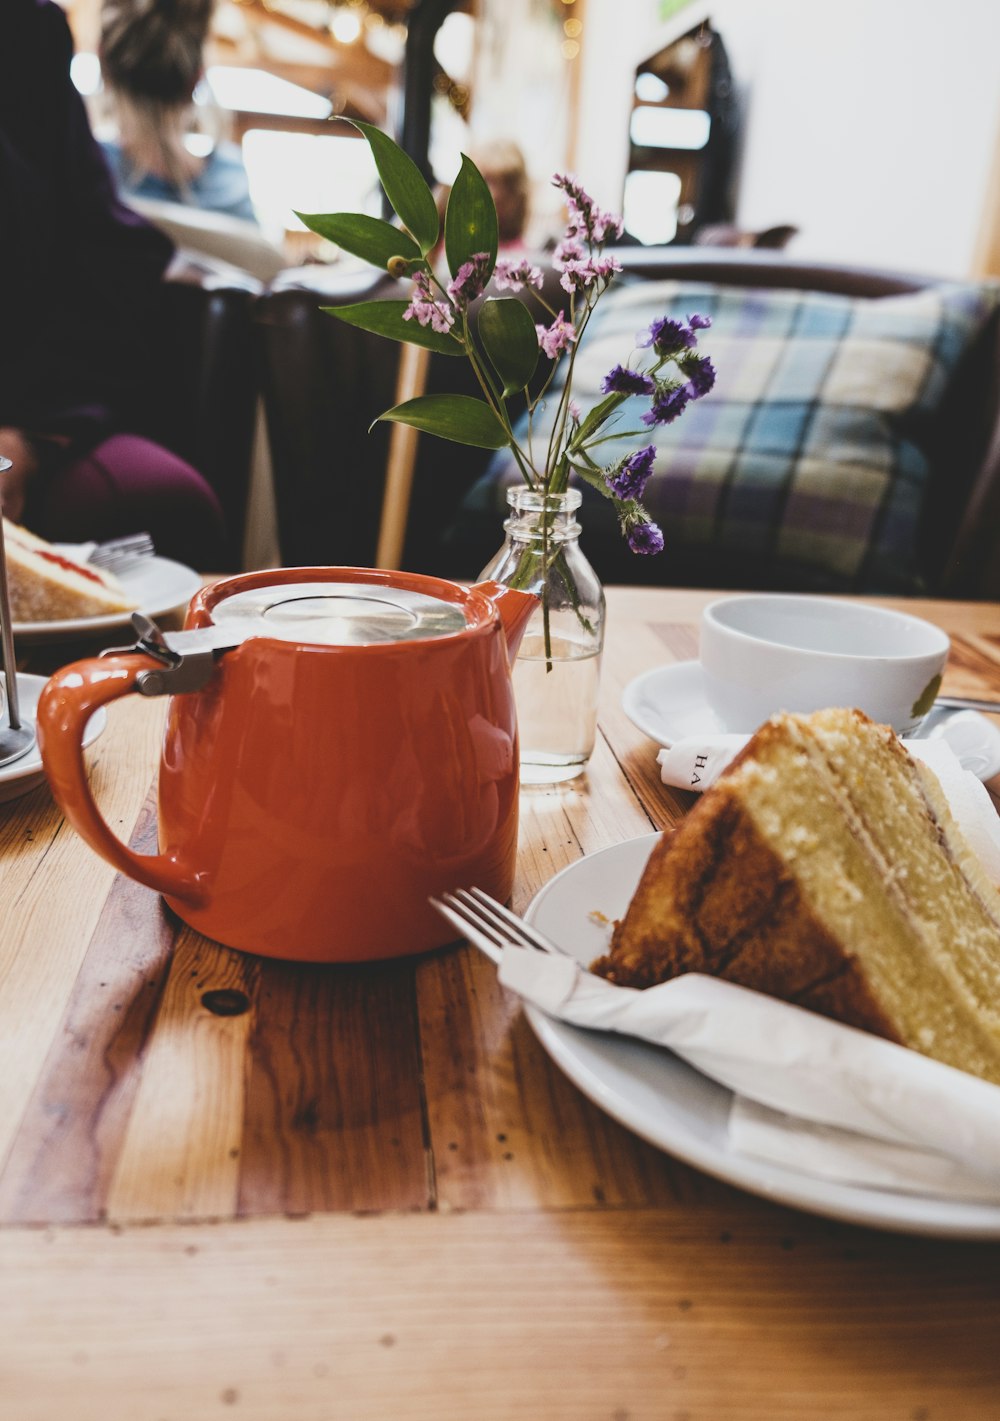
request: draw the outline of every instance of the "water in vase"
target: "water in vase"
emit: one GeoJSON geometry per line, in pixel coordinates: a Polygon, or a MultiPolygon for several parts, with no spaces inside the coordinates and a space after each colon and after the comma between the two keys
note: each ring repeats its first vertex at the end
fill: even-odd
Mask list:
{"type": "Polygon", "coordinates": [[[514,665],[513,680],[519,725],[521,785],[550,784],[573,778],[583,770],[592,753],[595,741],[601,652],[590,646],[556,634],[552,638],[552,671],[547,671],[543,633],[526,634],[514,665]]]}

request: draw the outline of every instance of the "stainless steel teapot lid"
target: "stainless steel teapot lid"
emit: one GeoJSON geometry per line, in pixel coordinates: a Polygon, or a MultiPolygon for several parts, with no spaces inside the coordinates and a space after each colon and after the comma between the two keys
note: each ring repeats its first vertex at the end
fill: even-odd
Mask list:
{"type": "Polygon", "coordinates": [[[327,645],[360,645],[449,636],[463,629],[467,623],[461,606],[424,594],[377,583],[323,582],[283,583],[245,590],[214,604],[212,621],[227,632],[242,632],[241,640],[251,636],[265,636],[281,640],[327,645]]]}
{"type": "Polygon", "coordinates": [[[132,613],[131,622],[139,638],[133,646],[109,649],[101,654],[110,657],[120,652],[141,651],[161,662],[159,668],[141,673],[136,680],[137,691],[148,696],[180,694],[200,689],[210,679],[217,657],[252,638],[263,637],[313,645],[358,646],[444,637],[463,630],[467,624],[461,605],[380,583],[323,582],[283,583],[241,591],[214,604],[210,625],[176,632],[165,632],[141,612],[132,613]]]}

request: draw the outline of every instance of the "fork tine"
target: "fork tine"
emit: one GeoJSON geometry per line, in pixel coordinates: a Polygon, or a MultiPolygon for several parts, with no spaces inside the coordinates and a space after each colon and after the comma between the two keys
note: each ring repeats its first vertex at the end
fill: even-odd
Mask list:
{"type": "Polygon", "coordinates": [[[90,554],[88,562],[92,565],[109,571],[139,559],[154,555],[155,551],[151,535],[147,531],[107,541],[98,545],[90,554]]]}
{"type": "Polygon", "coordinates": [[[152,537],[146,533],[137,533],[99,543],[94,549],[91,556],[101,556],[113,554],[122,551],[129,551],[137,548],[141,549],[152,545],[152,537]]]}
{"type": "Polygon", "coordinates": [[[431,904],[472,943],[498,964],[504,945],[526,946],[538,951],[572,957],[571,953],[533,927],[478,887],[442,894],[440,898],[430,898],[431,904]]]}
{"type": "Polygon", "coordinates": [[[475,898],[483,912],[487,913],[492,921],[498,924],[509,941],[512,934],[514,941],[544,952],[571,955],[557,943],[539,932],[523,919],[479,888],[473,887],[470,891],[459,890],[459,896],[475,898]]]}
{"type": "Polygon", "coordinates": [[[501,948],[495,937],[489,937],[469,919],[464,908],[452,894],[444,894],[440,899],[432,897],[428,900],[446,920],[465,938],[498,965],[502,956],[501,948]]]}

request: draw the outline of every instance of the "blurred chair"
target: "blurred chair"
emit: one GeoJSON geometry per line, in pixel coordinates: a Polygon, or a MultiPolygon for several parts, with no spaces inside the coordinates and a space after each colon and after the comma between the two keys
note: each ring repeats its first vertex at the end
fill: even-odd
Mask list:
{"type": "Polygon", "coordinates": [[[368,428],[377,414],[393,404],[399,354],[396,344],[332,319],[319,308],[377,296],[399,295],[398,287],[370,270],[312,266],[282,272],[256,308],[261,364],[260,373],[269,441],[281,558],[285,565],[329,564],[371,566],[375,561],[389,433],[385,423],[368,428]]]}
{"type": "Polygon", "coordinates": [[[777,249],[784,249],[798,233],[799,229],[795,225],[783,224],[757,231],[745,230],[729,224],[708,224],[695,231],[692,236],[692,244],[700,246],[777,249]]]}
{"type": "Polygon", "coordinates": [[[253,312],[263,286],[249,274],[183,250],[176,255],[162,285],[159,314],[151,338],[156,369],[139,412],[138,432],[172,450],[198,469],[217,493],[225,514],[231,542],[226,567],[212,570],[229,571],[242,568],[258,393],[257,371],[253,345],[253,312]]]}

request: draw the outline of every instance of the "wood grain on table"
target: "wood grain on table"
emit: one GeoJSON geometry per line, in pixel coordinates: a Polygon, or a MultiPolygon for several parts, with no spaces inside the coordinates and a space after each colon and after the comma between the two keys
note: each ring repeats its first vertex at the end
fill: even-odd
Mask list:
{"type": "MultiPolygon", "coordinates": [[[[895,1237],[787,1210],[714,1181],[640,1141],[588,1102],[548,1060],[489,962],[462,946],[382,965],[330,968],[264,961],[217,946],[179,924],[152,893],[118,876],[79,841],[42,789],[0,808],[0,1418],[4,1421],[155,1421],[242,1416],[256,1421],[535,1417],[555,1421],[812,1421],[989,1421],[1000,1416],[1000,1251],[993,1245],[895,1237]]],[[[673,822],[693,801],[659,783],[653,746],[620,710],[621,689],[642,670],[695,655],[697,615],[708,594],[612,589],[599,744],[586,776],[563,790],[524,792],[515,909],[581,855],[673,822]]],[[[136,697],[111,706],[108,729],[88,753],[95,791],[111,824],[139,850],[154,847],[153,784],[163,706],[136,697]]],[[[1000,607],[906,603],[953,634],[948,691],[1000,695],[1000,607]]]]}

